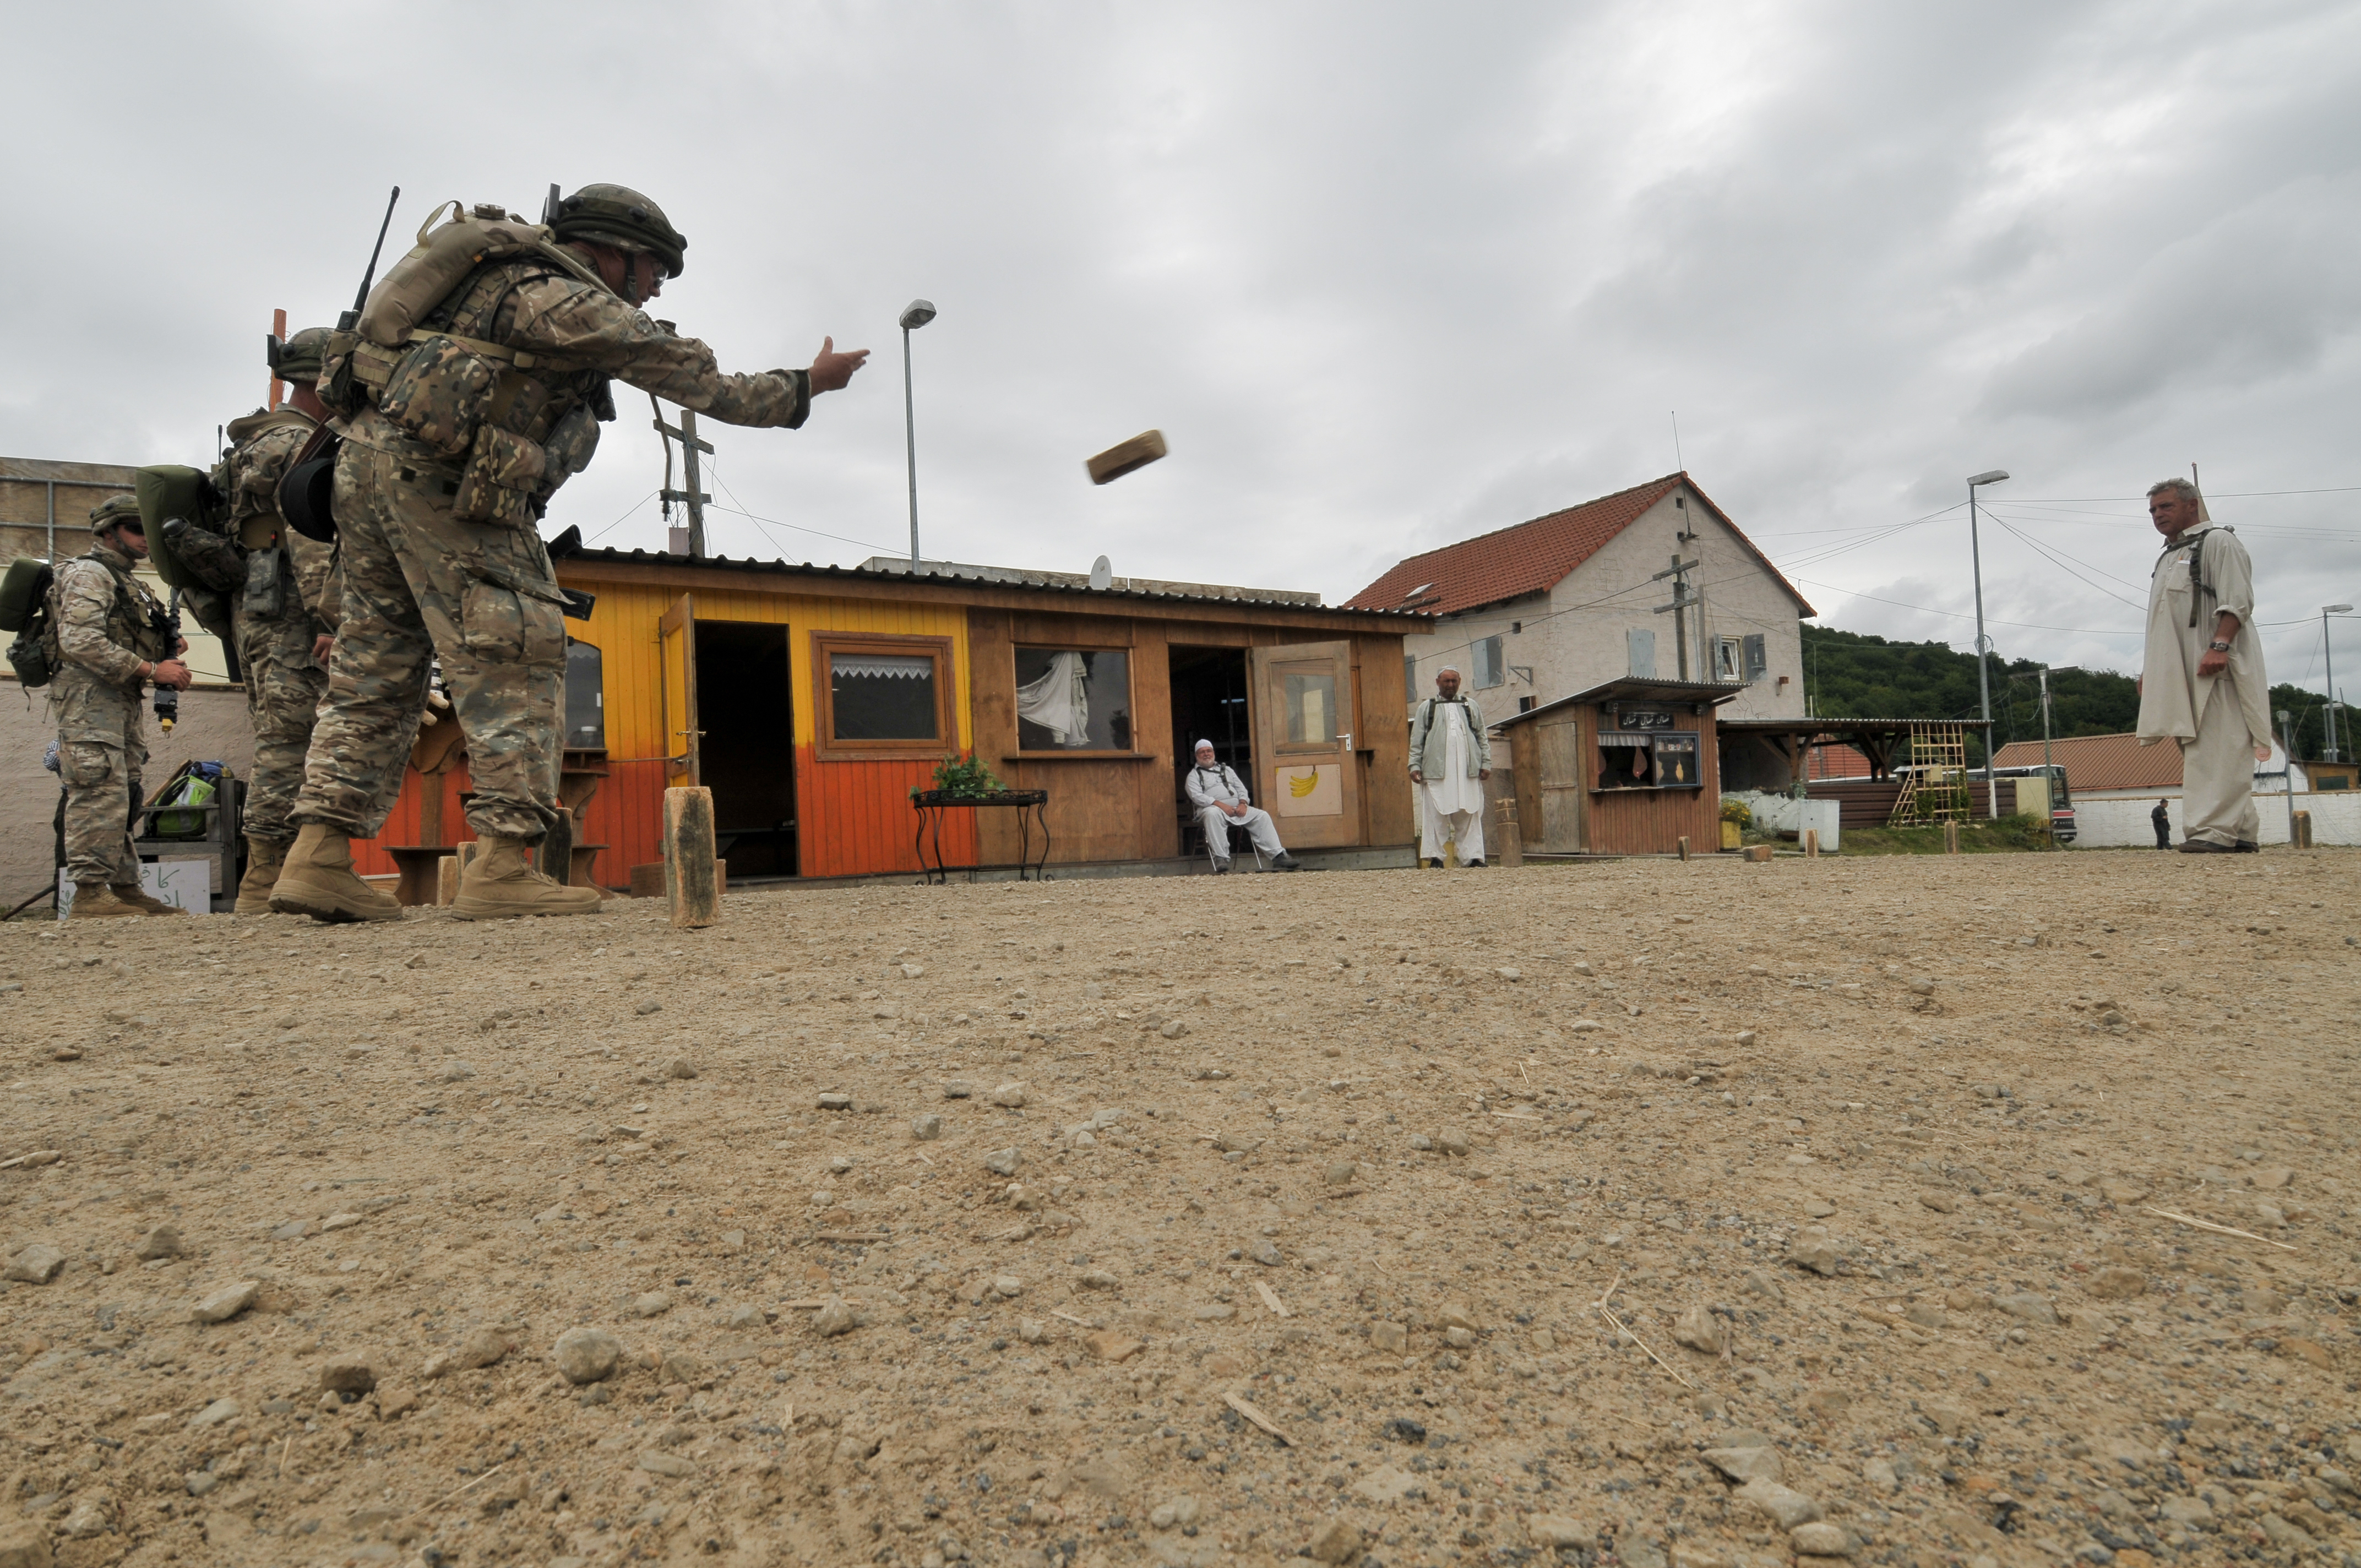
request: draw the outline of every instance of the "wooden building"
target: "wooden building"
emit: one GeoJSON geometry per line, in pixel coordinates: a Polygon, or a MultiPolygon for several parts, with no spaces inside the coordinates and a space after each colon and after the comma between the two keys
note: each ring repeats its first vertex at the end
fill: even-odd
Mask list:
{"type": "MultiPolygon", "coordinates": [[[[911,790],[929,788],[939,762],[972,753],[1009,789],[1046,790],[1050,865],[1167,866],[1197,850],[1180,793],[1193,740],[1209,737],[1274,816],[1290,850],[1390,850],[1409,865],[1415,831],[1407,771],[1401,639],[1425,617],[1325,608],[1313,596],[1177,584],[1092,586],[1082,577],[932,564],[829,567],[580,548],[563,538],[551,550],[561,584],[596,596],[588,622],[570,620],[563,800],[577,808],[575,880],[621,889],[632,866],[658,861],[663,789],[688,782],[710,787],[730,879],[914,874],[920,869],[911,790]]],[[[465,766],[442,774],[412,775],[379,840],[355,848],[364,872],[383,872],[464,838],[465,766]]],[[[945,814],[940,850],[950,865],[1010,866],[1019,859],[1016,813],[961,810],[945,814]]]]}
{"type": "Polygon", "coordinates": [[[1716,709],[1738,695],[1730,685],[1625,678],[1613,681],[1510,717],[1493,727],[1508,740],[1523,845],[1530,853],[1640,854],[1675,853],[1683,837],[1701,854],[1719,845],[1719,764],[1716,709]]]}

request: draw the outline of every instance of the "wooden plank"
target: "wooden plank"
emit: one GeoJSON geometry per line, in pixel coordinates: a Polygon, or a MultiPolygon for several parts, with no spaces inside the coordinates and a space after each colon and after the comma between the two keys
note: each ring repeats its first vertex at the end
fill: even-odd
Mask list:
{"type": "Polygon", "coordinates": [[[1104,485],[1164,457],[1168,453],[1168,446],[1160,431],[1151,429],[1086,459],[1086,470],[1093,485],[1104,485]]]}
{"type": "Polygon", "coordinates": [[[715,827],[711,791],[697,785],[668,788],[664,795],[664,846],[665,886],[671,923],[677,927],[703,927],[719,923],[721,916],[719,891],[717,882],[715,827]]]}

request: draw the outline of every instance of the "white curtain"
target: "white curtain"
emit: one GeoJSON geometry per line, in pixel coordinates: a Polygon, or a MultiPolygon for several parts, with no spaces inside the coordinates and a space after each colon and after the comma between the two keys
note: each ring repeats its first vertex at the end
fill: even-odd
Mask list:
{"type": "Polygon", "coordinates": [[[1020,718],[1052,730],[1056,745],[1079,748],[1087,744],[1090,718],[1083,654],[1076,652],[1061,652],[1051,654],[1047,671],[1038,679],[1017,689],[1017,709],[1020,718]]]}
{"type": "Polygon", "coordinates": [[[934,672],[934,658],[928,655],[845,654],[831,654],[832,672],[837,676],[886,678],[930,679],[934,672]]]}

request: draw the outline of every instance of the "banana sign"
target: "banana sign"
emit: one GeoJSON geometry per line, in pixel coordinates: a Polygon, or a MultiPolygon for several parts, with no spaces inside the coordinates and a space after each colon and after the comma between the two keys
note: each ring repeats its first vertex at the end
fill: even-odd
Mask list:
{"type": "Polygon", "coordinates": [[[1334,763],[1279,766],[1277,771],[1278,788],[1274,793],[1273,815],[1280,817],[1341,816],[1344,809],[1341,765],[1334,763]]]}

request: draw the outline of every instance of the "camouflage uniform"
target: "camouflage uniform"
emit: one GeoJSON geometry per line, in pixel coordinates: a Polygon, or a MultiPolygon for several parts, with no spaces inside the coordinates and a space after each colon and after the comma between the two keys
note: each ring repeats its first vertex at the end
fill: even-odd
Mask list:
{"type": "Polygon", "coordinates": [[[131,558],[99,543],[89,554],[67,563],[57,572],[53,609],[61,663],[49,689],[51,714],[58,725],[60,776],[66,787],[64,834],[68,873],[80,887],[137,888],[140,875],[129,832],[132,809],[144,802],[140,776],[146,758],[140,666],[173,656],[162,604],[134,575],[131,558]]]}
{"type": "MultiPolygon", "coordinates": [[[[219,487],[228,503],[228,535],[242,548],[241,582],[232,596],[234,633],[253,732],[255,753],[243,811],[249,838],[282,844],[296,836],[291,813],[303,780],[304,761],[328,676],[312,655],[317,636],[335,633],[336,620],[332,547],[283,528],[277,511],[277,486],[316,425],[309,416],[291,407],[246,416],[226,427],[233,443],[219,487]]],[[[380,822],[389,799],[376,812],[380,822]]]]}
{"type": "Polygon", "coordinates": [[[596,450],[598,421],[613,418],[609,376],[730,424],[799,428],[809,411],[808,372],[799,369],[723,376],[707,345],[671,333],[609,291],[542,255],[524,255],[483,264],[412,332],[412,347],[378,399],[344,421],[332,502],[338,527],[343,617],[329,670],[327,704],[314,730],[295,818],[348,835],[368,834],[369,804],[401,777],[423,710],[430,658],[438,659],[467,743],[474,794],[467,817],[478,835],[537,840],[555,819],[564,649],[560,591],[534,523],[550,496],[596,450]],[[487,412],[453,391],[466,378],[448,373],[475,352],[453,335],[513,354],[513,367],[476,356],[499,378],[487,412]]]}

